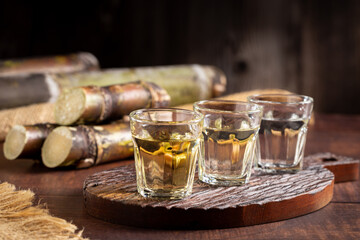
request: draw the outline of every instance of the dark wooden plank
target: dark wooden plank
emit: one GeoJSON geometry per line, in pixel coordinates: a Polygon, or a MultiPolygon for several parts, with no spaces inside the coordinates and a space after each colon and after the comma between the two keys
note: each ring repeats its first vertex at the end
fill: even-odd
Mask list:
{"type": "MultiPolygon", "coordinates": [[[[330,204],[318,211],[302,216],[284,221],[246,227],[226,229],[204,230],[189,230],[175,231],[134,228],[105,222],[89,216],[83,206],[82,186],[86,177],[97,172],[129,164],[134,160],[116,162],[97,166],[93,168],[82,170],[71,170],[67,169],[51,170],[38,166],[27,160],[11,161],[5,160],[0,149],[0,181],[8,181],[20,188],[29,188],[35,192],[42,203],[46,203],[53,215],[72,221],[80,228],[84,228],[84,235],[92,239],[359,239],[360,193],[360,181],[347,182],[335,184],[333,200],[330,204]]],[[[306,146],[306,155],[318,152],[325,152],[329,151],[340,155],[349,156],[359,159],[360,155],[359,144],[360,140],[359,115],[328,115],[318,114],[316,117],[315,126],[310,129],[306,146]]]]}
{"type": "Polygon", "coordinates": [[[246,227],[221,229],[203,230],[167,230],[138,228],[109,223],[96,218],[90,217],[83,208],[81,196],[65,199],[60,196],[40,196],[48,205],[54,215],[70,220],[80,228],[84,227],[84,235],[92,239],[129,239],[133,240],[140,239],[190,239],[260,239],[276,239],[283,240],[292,239],[296,240],[311,239],[356,239],[360,238],[360,225],[358,224],[360,213],[360,204],[336,203],[331,203],[320,210],[303,216],[282,221],[246,227]]]}
{"type": "Polygon", "coordinates": [[[341,114],[325,114],[327,115],[316,113],[315,111],[314,117],[316,124],[313,126],[311,126],[311,130],[324,132],[331,132],[354,133],[359,133],[360,131],[360,115],[355,115],[347,114],[349,115],[341,114]]]}
{"type": "Polygon", "coordinates": [[[360,204],[360,181],[358,180],[359,181],[348,182],[344,182],[335,184],[334,191],[334,195],[332,201],[332,202],[336,203],[340,202],[341,203],[356,203],[360,204]]]}
{"type": "Polygon", "coordinates": [[[332,152],[336,154],[356,158],[360,158],[360,150],[359,146],[360,138],[360,132],[346,132],[336,131],[332,132],[331,130],[318,131],[310,129],[308,133],[306,145],[306,155],[313,154],[320,152],[332,152]]]}

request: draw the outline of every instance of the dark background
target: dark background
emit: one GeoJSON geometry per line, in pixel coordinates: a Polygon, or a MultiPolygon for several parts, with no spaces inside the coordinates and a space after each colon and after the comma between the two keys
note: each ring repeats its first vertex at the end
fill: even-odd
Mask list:
{"type": "Polygon", "coordinates": [[[0,2],[0,59],[26,57],[88,51],[95,55],[103,68],[162,65],[191,63],[208,64],[220,67],[226,74],[229,79],[227,93],[260,88],[281,88],[315,97],[315,111],[333,113],[360,113],[360,71],[360,1],[352,0],[325,1],[313,0],[235,0],[213,1],[209,0],[157,1],[146,0],[98,1],[37,1],[14,0],[0,2]]]}

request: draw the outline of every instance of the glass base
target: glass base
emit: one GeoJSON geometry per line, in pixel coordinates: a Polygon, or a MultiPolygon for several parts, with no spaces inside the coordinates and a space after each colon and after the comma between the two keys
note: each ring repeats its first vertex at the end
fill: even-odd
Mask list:
{"type": "Polygon", "coordinates": [[[280,173],[284,174],[285,173],[296,173],[302,170],[302,166],[300,164],[296,165],[292,165],[276,164],[263,164],[259,163],[257,164],[259,165],[255,166],[255,170],[261,171],[261,172],[277,174],[280,173]]]}
{"type": "Polygon", "coordinates": [[[248,181],[248,177],[240,178],[234,178],[215,176],[211,175],[207,175],[203,174],[205,175],[199,175],[199,180],[203,182],[211,185],[222,186],[232,186],[243,185],[247,183],[248,181]]]}
{"type": "Polygon", "coordinates": [[[149,198],[154,198],[158,199],[169,200],[182,199],[190,195],[192,191],[192,189],[184,190],[170,190],[172,191],[159,189],[153,190],[141,188],[137,188],[138,192],[144,197],[149,198]]]}

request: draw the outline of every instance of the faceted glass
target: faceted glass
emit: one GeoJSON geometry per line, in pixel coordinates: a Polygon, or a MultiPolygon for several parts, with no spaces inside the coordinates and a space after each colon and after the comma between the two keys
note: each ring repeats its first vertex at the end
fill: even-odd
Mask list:
{"type": "Polygon", "coordinates": [[[202,152],[199,162],[199,179],[204,182],[214,185],[222,185],[226,186],[235,185],[240,185],[248,182],[251,174],[251,168],[254,157],[254,152],[262,114],[262,108],[258,105],[242,102],[219,100],[209,100],[194,103],[194,111],[204,114],[204,124],[201,145],[202,152]]]}
{"type": "Polygon", "coordinates": [[[307,131],[307,126],[310,119],[313,106],[313,98],[306,96],[289,94],[265,94],[261,95],[250,96],[248,99],[249,102],[263,106],[264,110],[263,116],[261,124],[257,146],[257,160],[254,166],[263,171],[272,173],[285,172],[297,172],[301,170],[303,165],[303,160],[307,131]]]}
{"type": "Polygon", "coordinates": [[[176,199],[183,198],[191,194],[193,184],[196,162],[199,156],[200,138],[203,121],[203,115],[188,110],[172,109],[144,109],[135,111],[130,114],[130,119],[131,129],[134,145],[134,156],[135,160],[138,192],[145,197],[176,199]]]}

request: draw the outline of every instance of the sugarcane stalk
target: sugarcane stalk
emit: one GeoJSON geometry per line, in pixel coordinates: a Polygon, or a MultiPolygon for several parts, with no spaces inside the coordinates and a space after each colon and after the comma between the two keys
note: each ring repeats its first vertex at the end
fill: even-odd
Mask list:
{"type": "Polygon", "coordinates": [[[113,84],[125,83],[138,80],[155,83],[166,90],[171,97],[171,106],[176,106],[182,104],[195,102],[195,101],[219,96],[225,91],[226,83],[226,78],[223,72],[219,69],[213,66],[195,65],[176,65],[172,66],[144,67],[119,69],[109,69],[107,70],[82,73],[64,74],[54,74],[50,77],[62,87],[86,86],[90,85],[105,86],[113,84]]]}
{"type": "Polygon", "coordinates": [[[7,133],[3,147],[4,157],[9,160],[13,160],[19,158],[27,158],[40,159],[41,153],[41,148],[43,143],[48,135],[58,125],[50,124],[38,124],[29,126],[16,125],[7,133]]]}
{"type": "Polygon", "coordinates": [[[41,73],[66,73],[83,71],[88,70],[95,70],[99,69],[99,65],[98,61],[96,57],[90,53],[82,52],[82,53],[63,55],[54,56],[38,57],[22,59],[16,59],[4,60],[0,61],[0,76],[11,76],[24,74],[41,73]]]}
{"type": "Polygon", "coordinates": [[[27,105],[34,103],[49,102],[55,102],[60,93],[60,90],[57,84],[50,78],[45,74],[32,74],[30,75],[24,75],[4,77],[0,77],[0,109],[12,108],[27,105]]]}
{"type": "Polygon", "coordinates": [[[87,123],[97,123],[112,119],[118,119],[136,109],[143,108],[157,108],[170,106],[170,98],[165,90],[152,83],[138,81],[135,82],[104,87],[90,86],[70,89],[62,93],[55,105],[55,120],[58,124],[65,125],[87,123]]]}
{"type": "Polygon", "coordinates": [[[69,127],[63,126],[56,128],[49,134],[44,143],[42,149],[42,160],[45,166],[52,168],[56,167],[74,165],[78,168],[90,167],[99,164],[116,160],[124,159],[133,156],[133,144],[131,136],[130,128],[128,123],[119,123],[115,124],[98,126],[88,126],[82,125],[74,127],[69,127]]]}
{"type": "Polygon", "coordinates": [[[58,74],[43,74],[27,75],[8,77],[0,77],[0,109],[20,106],[43,102],[55,102],[62,90],[66,88],[95,85],[93,86],[105,86],[126,83],[139,80],[155,83],[166,90],[171,98],[171,106],[175,106],[188,103],[192,103],[199,100],[216,97],[225,91],[226,82],[226,78],[222,71],[213,66],[191,65],[177,65],[179,66],[155,67],[146,67],[127,69],[113,69],[102,71],[96,71],[76,73],[58,74]]]}

